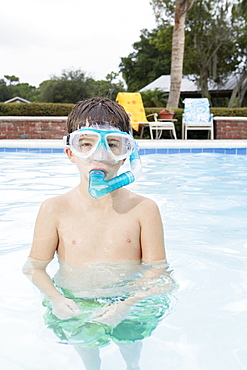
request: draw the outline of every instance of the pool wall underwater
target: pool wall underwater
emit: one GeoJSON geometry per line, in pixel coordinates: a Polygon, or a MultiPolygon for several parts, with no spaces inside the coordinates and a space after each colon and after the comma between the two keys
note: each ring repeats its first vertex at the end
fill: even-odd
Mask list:
{"type": "MultiPolygon", "coordinates": [[[[239,155],[247,155],[247,140],[136,140],[140,149],[139,151],[140,155],[155,154],[161,154],[204,153],[213,153],[239,155]]],[[[63,144],[62,140],[0,140],[0,152],[18,152],[51,153],[59,153],[63,152],[63,144]]]]}

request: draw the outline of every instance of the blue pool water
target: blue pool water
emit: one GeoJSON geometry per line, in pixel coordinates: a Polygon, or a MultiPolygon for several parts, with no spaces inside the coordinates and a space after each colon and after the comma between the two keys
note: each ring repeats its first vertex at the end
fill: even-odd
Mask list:
{"type": "MultiPolygon", "coordinates": [[[[142,157],[143,167],[143,174],[137,182],[129,186],[130,190],[152,198],[160,205],[165,231],[166,248],[170,267],[173,271],[173,277],[179,286],[171,301],[171,312],[158,326],[151,337],[144,339],[140,362],[140,370],[173,370],[239,370],[247,368],[247,196],[247,156],[204,153],[186,154],[148,155],[142,157]]],[[[0,243],[0,283],[1,287],[0,310],[0,321],[1,329],[0,350],[1,368],[5,370],[47,370],[76,370],[83,369],[82,362],[72,347],[58,344],[53,333],[44,326],[42,317],[44,310],[41,304],[42,296],[21,273],[21,268],[29,251],[35,219],[41,202],[48,197],[63,193],[78,184],[78,176],[76,168],[61,154],[17,153],[0,153],[1,224],[0,243]]],[[[126,369],[123,360],[116,345],[112,344],[102,348],[102,370],[116,370],[126,369]]],[[[49,266],[49,271],[52,275],[56,270],[56,261],[49,266]]]]}

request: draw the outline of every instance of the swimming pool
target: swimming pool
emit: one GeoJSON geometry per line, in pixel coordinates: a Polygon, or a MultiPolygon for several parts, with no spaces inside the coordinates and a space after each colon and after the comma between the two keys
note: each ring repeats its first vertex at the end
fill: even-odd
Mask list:
{"type": "MultiPolygon", "coordinates": [[[[151,337],[144,339],[140,363],[141,370],[153,369],[158,370],[205,370],[237,370],[246,369],[247,359],[247,330],[246,326],[247,314],[247,226],[247,156],[210,153],[185,154],[147,155],[142,157],[143,173],[139,181],[130,185],[129,189],[156,200],[160,207],[165,228],[165,236],[168,261],[173,271],[173,276],[179,286],[171,305],[172,311],[158,326],[151,337]]],[[[1,368],[8,370],[30,369],[75,370],[84,368],[73,348],[57,343],[52,332],[45,328],[42,316],[44,311],[41,302],[42,297],[22,274],[21,269],[30,248],[34,223],[40,203],[48,197],[65,192],[78,183],[78,175],[75,167],[69,163],[63,154],[17,153],[0,153],[1,183],[1,267],[0,271],[1,291],[1,368]]],[[[125,365],[116,346],[112,344],[102,348],[102,370],[108,370],[125,369],[125,365]]],[[[57,267],[53,263],[48,269],[53,274],[57,267]]]]}

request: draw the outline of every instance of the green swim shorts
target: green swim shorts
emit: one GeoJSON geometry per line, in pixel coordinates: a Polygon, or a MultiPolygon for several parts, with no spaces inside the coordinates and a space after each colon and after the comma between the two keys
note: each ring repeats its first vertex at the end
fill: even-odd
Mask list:
{"type": "Polygon", "coordinates": [[[51,304],[48,300],[44,299],[43,304],[47,309],[44,315],[44,320],[47,327],[53,330],[62,343],[89,348],[93,348],[103,346],[107,344],[111,341],[128,343],[143,339],[151,335],[152,331],[157,327],[158,323],[165,315],[168,311],[169,307],[169,299],[167,295],[159,295],[150,297],[143,300],[132,307],[128,316],[116,326],[112,327],[102,323],[90,322],[90,318],[92,314],[103,307],[123,299],[116,298],[84,299],[75,297],[68,291],[62,290],[64,295],[68,298],[73,299],[80,308],[82,313],[75,317],[65,320],[58,319],[52,312],[52,308],[51,304]]]}

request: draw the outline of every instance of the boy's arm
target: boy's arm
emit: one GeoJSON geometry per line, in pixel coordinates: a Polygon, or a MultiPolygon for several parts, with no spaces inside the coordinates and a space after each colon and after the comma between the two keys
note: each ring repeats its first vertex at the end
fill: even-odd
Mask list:
{"type": "Polygon", "coordinates": [[[166,260],[165,246],[164,241],[164,234],[162,221],[159,209],[157,205],[154,201],[147,199],[142,205],[142,209],[140,213],[141,245],[142,261],[148,263],[157,261],[166,260]]]}
{"type": "Polygon", "coordinates": [[[53,258],[58,244],[58,238],[56,222],[56,218],[54,210],[54,199],[49,199],[43,203],[38,214],[35,226],[33,242],[29,257],[23,267],[23,272],[32,282],[45,296],[52,304],[53,308],[53,313],[58,317],[62,319],[77,315],[80,313],[78,307],[73,301],[62,296],[55,287],[50,277],[46,272],[46,268],[53,258]]]}
{"type": "Polygon", "coordinates": [[[79,308],[74,301],[65,297],[61,295],[55,287],[50,277],[45,270],[47,265],[52,261],[42,261],[33,259],[29,257],[25,263],[22,270],[23,272],[31,281],[45,296],[52,304],[52,313],[60,319],[67,319],[80,314],[81,313],[79,308]]]}

